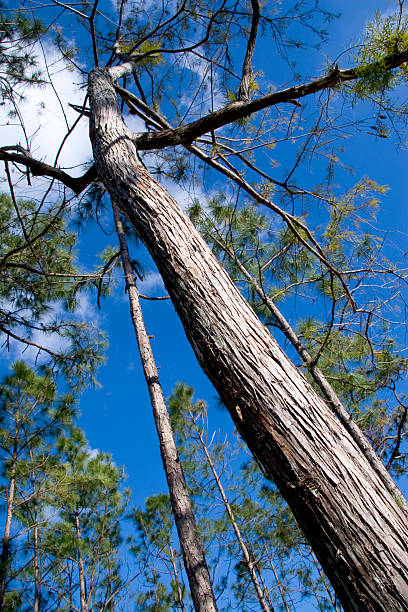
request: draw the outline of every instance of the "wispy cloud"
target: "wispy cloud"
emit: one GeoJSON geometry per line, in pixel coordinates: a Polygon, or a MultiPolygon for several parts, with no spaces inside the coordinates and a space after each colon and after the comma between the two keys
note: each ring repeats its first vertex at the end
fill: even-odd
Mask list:
{"type": "MultiPolygon", "coordinates": [[[[17,117],[9,116],[10,107],[0,107],[0,122],[3,145],[20,145],[27,149],[27,142],[33,156],[52,164],[64,137],[80,115],[69,104],[82,105],[85,96],[82,74],[76,70],[67,70],[65,61],[56,47],[46,41],[42,48],[37,44],[33,47],[32,55],[36,56],[45,83],[39,86],[25,86],[18,91],[23,97],[18,107],[24,129],[17,117]]],[[[57,163],[62,167],[73,168],[90,160],[91,156],[91,146],[89,141],[87,120],[83,117],[67,139],[57,163]]],[[[83,171],[79,168],[75,171],[79,174],[83,171]]]]}
{"type": "Polygon", "coordinates": [[[149,294],[154,291],[160,292],[161,293],[165,292],[165,289],[161,275],[157,271],[153,271],[148,273],[145,277],[142,282],[138,283],[138,287],[141,293],[149,294]]]}

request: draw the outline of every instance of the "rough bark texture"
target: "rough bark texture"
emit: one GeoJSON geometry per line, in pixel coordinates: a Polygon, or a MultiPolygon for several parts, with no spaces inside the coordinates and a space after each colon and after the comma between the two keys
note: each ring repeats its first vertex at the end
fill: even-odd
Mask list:
{"type": "MultiPolygon", "coordinates": [[[[138,293],[130,260],[126,239],[117,205],[113,198],[112,203],[115,222],[117,231],[129,298],[131,316],[136,335],[146,382],[148,387],[156,427],[159,439],[160,450],[169,490],[171,503],[189,583],[191,595],[196,612],[217,612],[217,607],[201,540],[196,523],[190,497],[182,467],[180,462],[172,428],[150,342],[145,326],[138,293]]],[[[179,585],[175,565],[173,565],[178,589],[179,585]]],[[[179,599],[181,594],[179,589],[179,599]]]]}
{"type": "Polygon", "coordinates": [[[97,69],[91,72],[89,83],[89,96],[91,107],[91,139],[99,175],[113,198],[128,217],[154,259],[202,367],[220,394],[245,441],[268,475],[275,481],[289,504],[346,610],[394,612],[408,609],[408,538],[407,517],[346,431],[283,352],[250,308],[184,213],[166,191],[151,177],[138,160],[134,135],[122,122],[110,74],[97,69]]]}
{"type": "Polygon", "coordinates": [[[299,338],[275,304],[273,300],[266,295],[264,290],[255,278],[251,276],[234,252],[232,251],[220,241],[216,240],[217,244],[221,247],[228,256],[239,268],[278,323],[279,327],[298,352],[317,385],[324,398],[358,446],[391,494],[397,499],[400,506],[407,514],[408,510],[406,501],[387,470],[361,430],[341,403],[337,395],[322,372],[318,367],[312,357],[305,348],[299,338]]]}

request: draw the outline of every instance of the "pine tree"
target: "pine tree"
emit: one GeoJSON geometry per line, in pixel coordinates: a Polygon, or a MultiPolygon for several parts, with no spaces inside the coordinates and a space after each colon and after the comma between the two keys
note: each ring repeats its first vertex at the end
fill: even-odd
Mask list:
{"type": "MultiPolygon", "coordinates": [[[[0,387],[1,428],[0,433],[2,458],[3,500],[6,512],[6,517],[2,539],[0,582],[0,608],[2,610],[6,589],[12,592],[6,596],[14,599],[14,587],[24,565],[24,555],[31,555],[33,564],[38,564],[38,547],[31,551],[25,538],[21,541],[20,535],[32,530],[36,531],[41,519],[38,512],[38,507],[46,497],[53,484],[54,461],[50,449],[50,443],[54,441],[60,430],[69,425],[73,416],[73,396],[57,397],[55,383],[47,376],[39,376],[23,362],[16,362],[13,367],[13,373],[5,378],[0,387]],[[23,548],[18,553],[16,546],[23,548]]],[[[38,606],[40,579],[37,566],[35,585],[37,608],[38,606]]]]}
{"type": "Polygon", "coordinates": [[[223,559],[222,565],[235,564],[233,582],[229,576],[230,586],[235,595],[234,605],[242,609],[249,609],[257,603],[261,607],[287,610],[298,604],[301,599],[313,597],[323,605],[330,604],[333,594],[319,576],[319,565],[310,561],[310,550],[306,545],[293,517],[276,488],[268,483],[254,461],[248,459],[248,455],[236,441],[232,443],[225,437],[221,439],[210,428],[206,403],[200,399],[193,403],[194,389],[179,383],[169,400],[173,426],[177,435],[178,446],[195,504],[198,509],[207,549],[213,550],[212,560],[223,559]]]}
{"type": "Polygon", "coordinates": [[[64,373],[72,382],[81,385],[93,377],[102,357],[101,353],[104,346],[103,338],[97,329],[74,317],[81,289],[85,290],[94,284],[102,284],[102,291],[106,290],[104,279],[105,273],[102,269],[94,273],[81,273],[74,264],[77,235],[67,228],[64,200],[56,205],[44,209],[35,202],[0,194],[0,279],[1,316],[0,327],[7,349],[11,340],[16,340],[25,348],[30,348],[35,356],[48,357],[49,363],[60,375],[64,373]],[[56,339],[57,350],[47,348],[47,338],[53,334],[56,339]]]}
{"type": "Polygon", "coordinates": [[[128,292],[131,317],[136,336],[144,374],[150,397],[156,429],[158,434],[161,457],[169,489],[169,493],[192,597],[196,612],[216,612],[217,607],[212,587],[202,543],[196,523],[188,490],[178,456],[171,424],[149,338],[145,326],[141,307],[123,225],[118,207],[114,201],[112,205],[116,229],[119,240],[121,257],[125,273],[126,287],[128,292]]]}
{"type": "Polygon", "coordinates": [[[187,610],[186,605],[189,601],[184,584],[184,576],[181,569],[182,557],[179,550],[174,541],[175,537],[175,523],[169,496],[161,494],[148,498],[145,503],[145,509],[134,508],[129,516],[136,530],[136,536],[131,541],[131,550],[137,559],[143,571],[143,586],[136,598],[137,610],[150,610],[154,612],[161,612],[174,609],[187,610]]]}

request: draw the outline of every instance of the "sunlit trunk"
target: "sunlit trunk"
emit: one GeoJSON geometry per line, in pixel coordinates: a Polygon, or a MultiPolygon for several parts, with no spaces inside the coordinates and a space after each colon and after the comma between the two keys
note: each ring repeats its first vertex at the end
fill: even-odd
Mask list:
{"type": "MultiPolygon", "coordinates": [[[[7,497],[7,503],[5,527],[4,528],[2,546],[2,550],[0,558],[0,610],[3,610],[3,605],[7,579],[7,572],[9,563],[10,537],[13,514],[13,507],[15,491],[15,479],[12,475],[10,479],[7,497]]],[[[14,467],[12,467],[12,473],[14,473],[14,467]]]]}
{"type": "Polygon", "coordinates": [[[292,364],[253,312],[185,214],[164,188],[153,179],[138,159],[135,135],[123,124],[111,77],[107,72],[97,69],[91,72],[89,81],[90,119],[90,135],[99,176],[152,255],[201,366],[218,391],[242,436],[268,476],[273,479],[286,499],[346,610],[395,612],[408,609],[408,533],[407,516],[347,432],[297,369],[292,364]]]}
{"type": "MultiPolygon", "coordinates": [[[[230,521],[245,562],[247,566],[249,575],[252,582],[259,601],[262,612],[271,612],[271,609],[267,602],[265,594],[261,586],[257,575],[256,564],[251,557],[250,553],[242,536],[241,532],[226,494],[215,466],[209,453],[200,430],[196,425],[195,430],[206,458],[207,462],[214,477],[215,482],[217,486],[230,521]]],[[[258,567],[258,572],[261,573],[258,567]]]]}

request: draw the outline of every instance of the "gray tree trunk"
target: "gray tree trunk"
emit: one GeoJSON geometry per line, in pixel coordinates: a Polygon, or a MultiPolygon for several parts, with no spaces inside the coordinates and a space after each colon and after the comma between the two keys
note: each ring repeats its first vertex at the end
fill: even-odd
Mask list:
{"type": "Polygon", "coordinates": [[[80,595],[80,600],[81,612],[88,612],[88,605],[86,592],[86,588],[85,573],[83,559],[80,547],[81,537],[81,533],[79,521],[79,515],[77,510],[75,513],[75,528],[77,540],[77,561],[79,577],[80,595]]]}
{"type": "MultiPolygon", "coordinates": [[[[149,392],[156,427],[159,439],[160,450],[169,490],[171,503],[183,556],[184,563],[189,582],[191,595],[196,612],[217,612],[217,607],[200,535],[196,523],[190,497],[183,470],[180,462],[172,428],[149,338],[145,326],[138,293],[132,268],[125,235],[118,208],[113,198],[112,205],[116,228],[120,244],[121,255],[129,298],[130,310],[132,320],[135,331],[145,377],[149,392]]],[[[178,588],[179,584],[176,574],[175,578],[178,588]]]]}
{"type": "Polygon", "coordinates": [[[15,457],[13,457],[14,464],[11,469],[12,475],[9,481],[9,486],[7,495],[6,518],[2,543],[2,549],[0,559],[0,611],[3,610],[3,606],[6,587],[8,567],[10,559],[9,560],[11,527],[13,516],[13,507],[16,481],[14,476],[15,468],[15,457]]]}
{"type": "MultiPolygon", "coordinates": [[[[98,173],[112,197],[127,216],[154,259],[200,363],[225,403],[239,431],[268,476],[274,480],[286,499],[331,582],[345,610],[394,612],[408,609],[408,536],[407,517],[345,429],[286,356],[252,311],[183,211],[160,184],[155,181],[138,161],[136,136],[124,125],[118,106],[111,74],[96,68],[89,77],[90,133],[98,173]]],[[[113,76],[120,76],[119,69],[111,69],[113,76]]]]}

